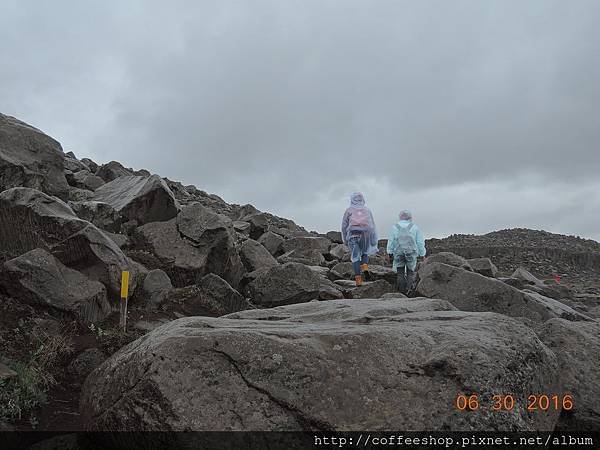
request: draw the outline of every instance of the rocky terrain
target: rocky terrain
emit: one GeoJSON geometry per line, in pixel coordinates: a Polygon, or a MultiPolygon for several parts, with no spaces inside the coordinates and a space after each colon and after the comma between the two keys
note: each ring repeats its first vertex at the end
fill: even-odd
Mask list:
{"type": "Polygon", "coordinates": [[[214,194],[114,162],[102,164],[64,152],[57,141],[17,119],[0,115],[0,429],[85,430],[550,430],[600,430],[600,289],[600,244],[589,240],[524,229],[504,230],[481,236],[456,235],[426,242],[431,255],[419,268],[416,295],[409,299],[394,290],[395,275],[382,254],[371,258],[371,281],[356,289],[347,251],[338,232],[317,233],[248,205],[230,205],[214,194]],[[118,328],[121,272],[130,271],[128,330],[118,328]],[[560,396],[557,406],[542,410],[528,409],[528,395],[560,396]],[[493,396],[511,394],[517,402],[511,411],[491,411],[493,396]],[[467,412],[455,407],[457,395],[478,396],[481,407],[467,412]],[[562,400],[572,398],[573,408],[562,400]]]}

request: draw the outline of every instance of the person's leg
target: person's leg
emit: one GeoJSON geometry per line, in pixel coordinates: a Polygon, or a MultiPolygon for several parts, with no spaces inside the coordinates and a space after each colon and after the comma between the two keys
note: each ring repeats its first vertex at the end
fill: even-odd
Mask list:
{"type": "Polygon", "coordinates": [[[415,288],[414,283],[415,285],[416,271],[417,259],[416,255],[410,255],[406,257],[407,262],[406,267],[407,274],[406,279],[406,284],[407,294],[412,292],[415,288]]]}
{"type": "Polygon", "coordinates": [[[357,237],[351,236],[348,241],[348,245],[351,252],[351,259],[355,276],[355,281],[357,286],[362,285],[361,259],[362,253],[359,243],[359,238],[357,237]]]}
{"type": "Polygon", "coordinates": [[[369,282],[370,276],[368,262],[369,259],[368,254],[363,254],[361,258],[361,261],[360,268],[363,274],[364,280],[369,282]]]}
{"type": "Polygon", "coordinates": [[[397,260],[397,287],[400,293],[406,293],[406,274],[405,269],[406,269],[405,265],[405,261],[403,255],[398,255],[397,260]]]}

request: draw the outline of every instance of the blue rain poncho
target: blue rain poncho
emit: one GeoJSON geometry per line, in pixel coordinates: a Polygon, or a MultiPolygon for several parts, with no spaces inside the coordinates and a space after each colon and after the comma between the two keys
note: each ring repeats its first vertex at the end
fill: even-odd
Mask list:
{"type": "MultiPolygon", "coordinates": [[[[416,257],[418,256],[422,257],[426,255],[426,251],[424,238],[420,230],[412,221],[410,212],[406,211],[402,211],[400,215],[401,220],[393,226],[390,232],[388,240],[387,249],[387,254],[394,254],[395,247],[399,245],[398,241],[400,236],[405,234],[404,230],[414,239],[413,244],[415,248],[406,248],[405,250],[409,252],[415,251],[417,253],[414,256],[416,264],[416,257]]],[[[393,270],[397,270],[397,258],[394,256],[393,270]]]]}
{"type": "Polygon", "coordinates": [[[371,210],[365,206],[365,202],[363,194],[359,192],[356,192],[351,195],[351,202],[350,207],[346,209],[342,220],[341,231],[342,239],[345,244],[348,244],[348,240],[351,234],[353,235],[358,234],[362,235],[361,243],[362,241],[361,249],[364,254],[372,255],[378,252],[378,237],[376,227],[371,210]]]}

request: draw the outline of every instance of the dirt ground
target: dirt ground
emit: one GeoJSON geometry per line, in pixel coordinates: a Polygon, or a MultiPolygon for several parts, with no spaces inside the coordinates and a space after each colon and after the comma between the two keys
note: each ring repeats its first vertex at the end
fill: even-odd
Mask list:
{"type": "Polygon", "coordinates": [[[126,334],[119,332],[119,312],[115,311],[103,321],[95,325],[95,332],[88,326],[75,321],[70,317],[64,317],[43,309],[33,308],[6,297],[0,297],[0,355],[6,360],[27,363],[40,344],[36,338],[41,332],[50,335],[54,333],[68,334],[72,351],[52,368],[51,373],[56,382],[47,389],[47,402],[11,425],[18,431],[42,430],[47,431],[75,431],[83,429],[79,412],[79,400],[84,379],[68,370],[69,363],[86,349],[98,348],[110,355],[126,344],[145,334],[148,330],[134,327],[140,322],[149,326],[176,319],[175,315],[161,311],[151,312],[138,309],[130,310],[128,316],[128,329],[126,334]]]}

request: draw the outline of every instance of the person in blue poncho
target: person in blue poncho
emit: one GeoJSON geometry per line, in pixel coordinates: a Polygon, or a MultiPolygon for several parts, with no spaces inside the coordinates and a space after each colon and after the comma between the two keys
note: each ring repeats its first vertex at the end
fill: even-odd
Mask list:
{"type": "Polygon", "coordinates": [[[398,290],[404,294],[407,294],[412,291],[415,280],[417,261],[418,257],[425,257],[426,253],[425,242],[422,234],[418,227],[413,223],[411,211],[404,210],[399,213],[399,222],[393,226],[388,238],[387,251],[389,257],[393,259],[393,269],[398,271],[398,290]]]}
{"type": "Polygon", "coordinates": [[[343,217],[341,228],[342,241],[349,247],[355,275],[356,286],[361,286],[363,282],[363,276],[367,282],[369,277],[368,266],[368,256],[377,253],[378,249],[377,245],[378,241],[377,231],[371,210],[365,206],[365,200],[363,194],[359,192],[351,194],[350,205],[346,210],[343,217]]]}

